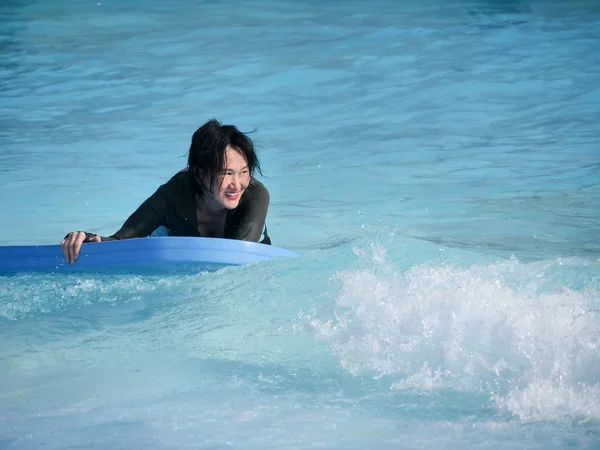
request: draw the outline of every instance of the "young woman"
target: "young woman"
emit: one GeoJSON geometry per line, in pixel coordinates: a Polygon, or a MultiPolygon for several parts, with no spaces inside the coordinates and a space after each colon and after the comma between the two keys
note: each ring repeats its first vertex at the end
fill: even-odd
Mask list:
{"type": "Polygon", "coordinates": [[[175,175],[144,202],[126,221],[119,231],[109,237],[101,237],[92,233],[77,231],[67,234],[61,244],[66,261],[71,264],[78,258],[82,243],[88,243],[150,236],[158,227],[165,227],[170,236],[214,237],[258,242],[264,229],[264,238],[261,243],[271,244],[266,231],[265,223],[270,197],[267,189],[253,177],[255,172],[261,173],[259,161],[250,138],[232,125],[221,125],[217,120],[210,120],[199,128],[193,135],[186,168],[175,175]]]}

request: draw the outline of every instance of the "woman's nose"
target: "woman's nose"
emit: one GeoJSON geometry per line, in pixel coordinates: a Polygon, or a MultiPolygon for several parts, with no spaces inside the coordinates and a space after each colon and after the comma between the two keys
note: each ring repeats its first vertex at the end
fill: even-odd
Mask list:
{"type": "Polygon", "coordinates": [[[232,174],[231,176],[230,185],[236,189],[239,189],[241,185],[241,179],[239,175],[237,174],[232,174]]]}

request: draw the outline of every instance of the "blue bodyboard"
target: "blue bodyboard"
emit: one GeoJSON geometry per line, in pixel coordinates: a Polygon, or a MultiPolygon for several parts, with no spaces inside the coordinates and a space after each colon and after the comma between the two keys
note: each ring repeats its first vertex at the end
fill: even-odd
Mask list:
{"type": "Polygon", "coordinates": [[[103,271],[112,269],[173,267],[188,265],[213,269],[225,266],[238,265],[278,258],[299,257],[297,253],[283,248],[254,242],[216,238],[188,237],[150,237],[83,244],[79,257],[74,264],[67,264],[59,245],[0,246],[0,273],[22,272],[93,271],[98,270],[103,271]]]}

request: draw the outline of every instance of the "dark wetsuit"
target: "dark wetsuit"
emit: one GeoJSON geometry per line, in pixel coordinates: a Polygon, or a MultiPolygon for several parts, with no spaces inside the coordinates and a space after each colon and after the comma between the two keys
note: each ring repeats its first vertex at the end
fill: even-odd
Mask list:
{"type": "MultiPolygon", "coordinates": [[[[187,169],[176,174],[166,183],[160,186],[155,193],[142,203],[139,207],[126,221],[119,231],[109,237],[102,237],[103,241],[141,237],[147,237],[158,227],[163,226],[167,229],[170,236],[201,236],[198,227],[196,194],[189,180],[187,169]]],[[[265,223],[270,197],[268,191],[263,184],[252,177],[250,183],[244,192],[237,207],[232,210],[228,210],[225,223],[224,238],[258,242],[264,229],[265,238],[261,242],[270,244],[270,240],[266,232],[265,223]]]]}

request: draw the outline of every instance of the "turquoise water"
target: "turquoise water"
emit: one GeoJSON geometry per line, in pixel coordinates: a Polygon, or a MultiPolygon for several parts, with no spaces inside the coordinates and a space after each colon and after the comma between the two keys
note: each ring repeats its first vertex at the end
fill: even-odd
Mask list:
{"type": "Polygon", "coordinates": [[[272,200],[267,221],[274,244],[301,252],[300,259],[274,261],[189,275],[25,274],[0,277],[0,449],[124,448],[449,449],[600,448],[600,8],[595,1],[450,1],[365,2],[227,1],[4,1],[0,7],[0,205],[0,245],[56,243],[73,228],[111,234],[155,188],[183,166],[192,132],[212,116],[254,133],[272,200]]]}

